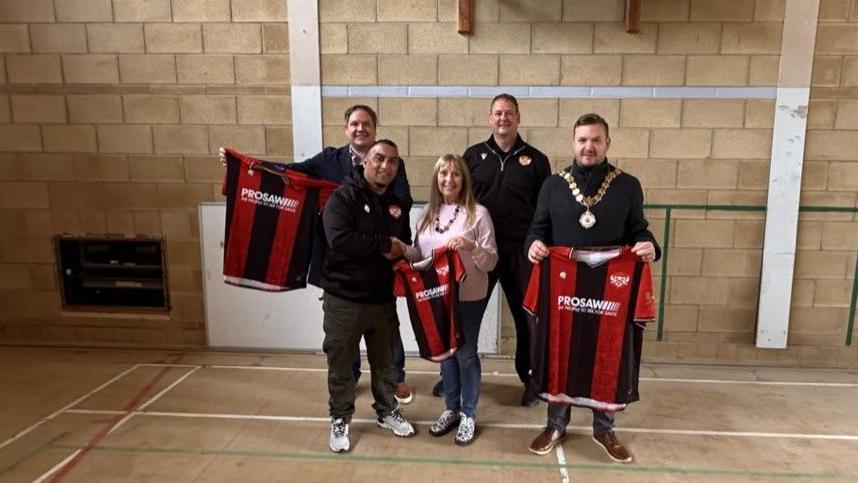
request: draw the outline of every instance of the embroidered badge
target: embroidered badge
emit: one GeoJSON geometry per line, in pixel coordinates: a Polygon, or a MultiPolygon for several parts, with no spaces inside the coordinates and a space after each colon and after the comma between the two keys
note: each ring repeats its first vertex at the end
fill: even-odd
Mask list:
{"type": "Polygon", "coordinates": [[[527,166],[531,163],[532,159],[530,156],[525,155],[521,155],[519,158],[519,163],[523,166],[527,166]]]}
{"type": "Polygon", "coordinates": [[[631,277],[627,275],[621,274],[611,274],[610,277],[610,282],[614,287],[620,288],[625,286],[629,284],[631,277]]]}
{"type": "Polygon", "coordinates": [[[388,207],[390,215],[394,218],[398,220],[401,216],[402,215],[402,211],[400,207],[396,205],[391,205],[388,207]]]}

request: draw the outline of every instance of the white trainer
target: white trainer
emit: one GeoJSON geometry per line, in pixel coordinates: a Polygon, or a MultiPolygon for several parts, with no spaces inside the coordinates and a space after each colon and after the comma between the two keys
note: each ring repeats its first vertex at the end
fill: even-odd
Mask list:
{"type": "Polygon", "coordinates": [[[348,436],[349,432],[349,424],[345,422],[341,417],[332,421],[331,425],[330,446],[331,451],[338,453],[344,453],[349,451],[350,447],[350,441],[348,436]]]}
{"type": "Polygon", "coordinates": [[[382,418],[377,418],[377,425],[382,428],[389,429],[398,437],[409,437],[414,435],[415,431],[413,427],[405,418],[401,413],[399,409],[395,409],[382,418]]]}

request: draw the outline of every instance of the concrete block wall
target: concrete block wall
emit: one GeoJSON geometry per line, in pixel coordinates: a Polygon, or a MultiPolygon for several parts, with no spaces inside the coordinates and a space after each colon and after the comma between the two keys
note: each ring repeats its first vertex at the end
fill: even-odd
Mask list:
{"type": "Polygon", "coordinates": [[[222,171],[214,153],[221,144],[270,159],[291,161],[292,142],[286,1],[274,0],[39,0],[23,2],[4,0],[0,2],[0,224],[0,341],[10,343],[127,346],[203,346],[205,341],[197,204],[220,199],[222,171]],[[62,311],[52,236],[59,233],[72,234],[162,237],[165,241],[171,309],[168,315],[145,316],[138,314],[74,314],[62,311]]]}
{"type": "MultiPolygon", "coordinates": [[[[271,159],[289,160],[292,150],[286,0],[0,0],[0,221],[9,228],[0,239],[0,309],[0,337],[8,341],[89,344],[199,345],[205,343],[195,204],[219,198],[220,168],[212,157],[222,143],[271,159]],[[141,234],[167,238],[171,297],[175,308],[168,320],[60,317],[53,255],[44,239],[59,232],[141,234]]],[[[434,97],[378,94],[379,87],[428,86],[435,89],[504,86],[617,88],[613,97],[520,96],[523,137],[548,154],[557,169],[571,162],[570,125],[582,112],[599,111],[612,124],[611,160],[642,180],[648,204],[765,205],[775,108],[773,96],[654,96],[654,89],[682,88],[772,88],[777,86],[785,0],[646,0],[641,35],[623,32],[623,0],[474,1],[475,21],[471,37],[455,33],[456,0],[319,0],[322,87],[353,89],[353,96],[327,94],[323,99],[323,136],[325,145],[342,145],[342,111],[358,101],[376,107],[380,117],[379,136],[394,138],[406,158],[416,198],[426,199],[432,162],[445,152],[458,152],[489,136],[487,97],[438,94],[434,97]]],[[[672,213],[663,341],[646,345],[652,358],[828,364],[855,364],[858,352],[843,345],[858,239],[858,218],[848,213],[801,213],[789,350],[759,351],[753,345],[764,216],[761,212],[677,210],[672,213]]],[[[802,187],[802,205],[855,207],[858,182],[858,0],[821,0],[802,187]]],[[[512,353],[514,333],[508,314],[502,327],[503,353],[512,353]]],[[[648,211],[656,237],[663,238],[664,210],[648,211]]]]}
{"type": "MultiPolygon", "coordinates": [[[[348,105],[360,101],[378,109],[381,134],[395,139],[407,159],[409,176],[417,198],[427,198],[432,164],[444,152],[461,153],[466,146],[489,137],[487,98],[443,96],[443,87],[507,86],[512,93],[520,86],[650,88],[692,87],[745,88],[777,86],[785,1],[660,0],[644,2],[642,34],[630,36],[623,29],[624,2],[620,0],[521,2],[477,0],[473,36],[455,34],[455,1],[415,1],[394,16],[383,1],[337,2],[337,9],[321,1],[322,81],[325,86],[347,86],[366,93],[376,86],[434,86],[439,97],[325,97],[324,102],[325,144],[342,143],[340,111],[348,105]]],[[[642,180],[648,204],[676,204],[762,206],[766,204],[775,108],[774,98],[616,96],[612,98],[532,98],[520,95],[523,137],[548,154],[557,170],[571,163],[571,123],[583,112],[598,111],[611,123],[613,143],[609,158],[642,180]]],[[[765,213],[757,211],[673,210],[665,298],[664,341],[648,345],[649,357],[772,361],[771,352],[754,348],[765,213]]],[[[853,36],[858,34],[858,7],[855,1],[822,1],[815,59],[802,205],[856,207],[857,154],[854,117],[858,115],[853,78],[858,69],[853,36]]],[[[782,362],[837,364],[858,362],[854,349],[844,347],[858,238],[855,214],[802,213],[794,291],[789,350],[779,351],[782,362]],[[806,351],[805,346],[826,346],[832,351],[806,351]],[[823,247],[822,238],[827,229],[829,242],[823,247]]],[[[505,309],[502,330],[503,352],[514,352],[514,328],[505,309]]],[[[659,240],[664,231],[664,209],[647,212],[659,240]]],[[[656,264],[657,285],[662,268],[656,264]]]]}

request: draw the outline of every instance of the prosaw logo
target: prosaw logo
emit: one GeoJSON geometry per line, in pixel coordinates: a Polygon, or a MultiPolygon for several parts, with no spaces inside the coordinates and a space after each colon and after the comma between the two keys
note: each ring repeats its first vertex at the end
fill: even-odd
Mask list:
{"type": "Polygon", "coordinates": [[[447,294],[448,290],[448,284],[443,284],[439,286],[432,288],[419,291],[415,293],[415,297],[418,302],[422,302],[433,299],[437,298],[442,297],[447,294]]]}
{"type": "Polygon", "coordinates": [[[296,211],[299,204],[298,200],[293,199],[247,188],[242,188],[240,193],[241,201],[292,212],[296,211]]]}
{"type": "Polygon", "coordinates": [[[559,310],[600,315],[616,316],[620,307],[620,302],[580,297],[559,295],[557,299],[557,309],[559,310]]]}

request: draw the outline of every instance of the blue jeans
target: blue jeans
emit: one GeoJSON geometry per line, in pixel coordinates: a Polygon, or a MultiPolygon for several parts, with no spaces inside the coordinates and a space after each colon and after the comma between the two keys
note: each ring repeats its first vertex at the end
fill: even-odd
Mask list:
{"type": "MultiPolygon", "coordinates": [[[[394,334],[393,358],[395,374],[395,380],[397,384],[405,381],[405,369],[404,371],[405,358],[404,349],[399,330],[398,324],[394,334]]],[[[360,349],[355,353],[352,366],[354,381],[357,382],[361,375],[361,358],[360,349]]]]}
{"type": "Polygon", "coordinates": [[[460,411],[471,418],[476,418],[476,408],[479,398],[481,375],[481,364],[477,350],[480,326],[488,301],[488,296],[483,299],[459,303],[459,319],[462,325],[464,334],[464,343],[454,355],[441,363],[441,369],[446,405],[446,409],[456,412],[460,411]]]}
{"type": "MultiPolygon", "coordinates": [[[[548,416],[548,426],[556,430],[564,431],[571,418],[571,405],[550,403],[547,410],[548,416]]],[[[593,430],[594,434],[599,434],[612,431],[614,426],[614,414],[611,413],[592,410],[593,416],[593,430]]]]}

